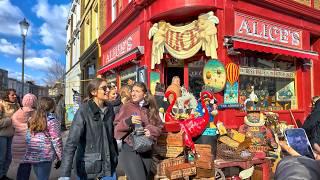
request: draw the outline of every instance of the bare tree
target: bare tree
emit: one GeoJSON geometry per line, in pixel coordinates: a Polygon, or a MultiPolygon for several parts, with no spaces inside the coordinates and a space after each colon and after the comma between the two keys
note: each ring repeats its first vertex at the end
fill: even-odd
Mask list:
{"type": "Polygon", "coordinates": [[[47,85],[51,87],[56,86],[58,85],[56,84],[61,84],[61,86],[63,86],[65,77],[65,66],[57,60],[54,60],[52,64],[48,69],[43,80],[47,85]]]}

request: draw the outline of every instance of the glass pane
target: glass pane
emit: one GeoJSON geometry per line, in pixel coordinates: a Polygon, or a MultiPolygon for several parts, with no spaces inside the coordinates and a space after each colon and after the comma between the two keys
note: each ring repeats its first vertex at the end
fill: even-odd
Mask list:
{"type": "Polygon", "coordinates": [[[191,63],[188,64],[189,78],[189,92],[190,92],[198,99],[200,95],[201,90],[204,83],[203,78],[203,72],[204,64],[205,64],[204,60],[198,60],[200,61],[195,61],[191,63]]]}
{"type": "Polygon", "coordinates": [[[248,101],[247,107],[254,107],[258,110],[281,110],[296,109],[297,107],[295,85],[295,70],[296,68],[293,61],[288,61],[278,60],[274,61],[260,58],[252,57],[244,57],[240,59],[239,98],[239,103],[244,104],[248,101]]]}

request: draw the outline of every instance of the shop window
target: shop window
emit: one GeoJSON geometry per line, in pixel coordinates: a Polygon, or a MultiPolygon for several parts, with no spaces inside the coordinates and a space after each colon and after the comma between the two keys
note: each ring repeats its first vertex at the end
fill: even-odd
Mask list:
{"type": "Polygon", "coordinates": [[[188,68],[189,74],[188,73],[189,87],[189,92],[190,92],[197,98],[199,98],[201,90],[202,90],[202,86],[204,85],[203,76],[203,70],[205,63],[205,61],[203,60],[198,60],[200,61],[195,61],[188,64],[188,68]]]}
{"type": "Polygon", "coordinates": [[[108,74],[110,75],[106,75],[105,78],[107,79],[108,83],[112,83],[117,84],[116,81],[116,74],[108,74]]]}
{"type": "Polygon", "coordinates": [[[117,0],[112,0],[112,22],[116,19],[117,15],[117,0]]]}
{"type": "Polygon", "coordinates": [[[281,60],[273,58],[261,58],[261,56],[258,58],[253,56],[249,56],[240,58],[240,73],[239,84],[240,82],[239,91],[239,101],[241,104],[245,104],[250,107],[254,107],[259,110],[280,110],[297,109],[296,92],[295,73],[296,68],[295,65],[294,60],[289,61],[285,60],[281,60]],[[252,101],[245,101],[250,99],[254,99],[256,103],[252,103],[252,101]]]}
{"type": "Polygon", "coordinates": [[[129,79],[134,80],[132,81],[136,81],[137,76],[136,67],[134,67],[136,66],[132,67],[122,71],[121,73],[120,71],[120,86],[127,85],[129,79]]]}

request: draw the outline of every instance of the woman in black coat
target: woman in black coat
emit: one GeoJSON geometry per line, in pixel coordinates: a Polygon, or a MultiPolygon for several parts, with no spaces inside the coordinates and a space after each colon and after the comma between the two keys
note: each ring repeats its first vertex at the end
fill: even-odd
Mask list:
{"type": "Polygon", "coordinates": [[[309,140],[312,146],[315,142],[316,143],[320,144],[320,96],[316,96],[312,98],[312,103],[313,107],[312,111],[307,118],[304,123],[302,127],[305,130],[309,140]]]}

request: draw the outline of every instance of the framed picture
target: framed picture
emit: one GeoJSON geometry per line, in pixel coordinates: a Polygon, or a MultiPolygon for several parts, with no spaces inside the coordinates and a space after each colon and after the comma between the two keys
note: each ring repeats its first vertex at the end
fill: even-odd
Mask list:
{"type": "Polygon", "coordinates": [[[140,82],[146,83],[147,81],[147,74],[146,67],[144,66],[140,67],[139,66],[137,73],[137,81],[140,82]]]}
{"type": "Polygon", "coordinates": [[[160,73],[158,72],[153,71],[151,72],[150,73],[150,90],[153,95],[155,94],[156,83],[159,82],[160,84],[160,73]]]}

